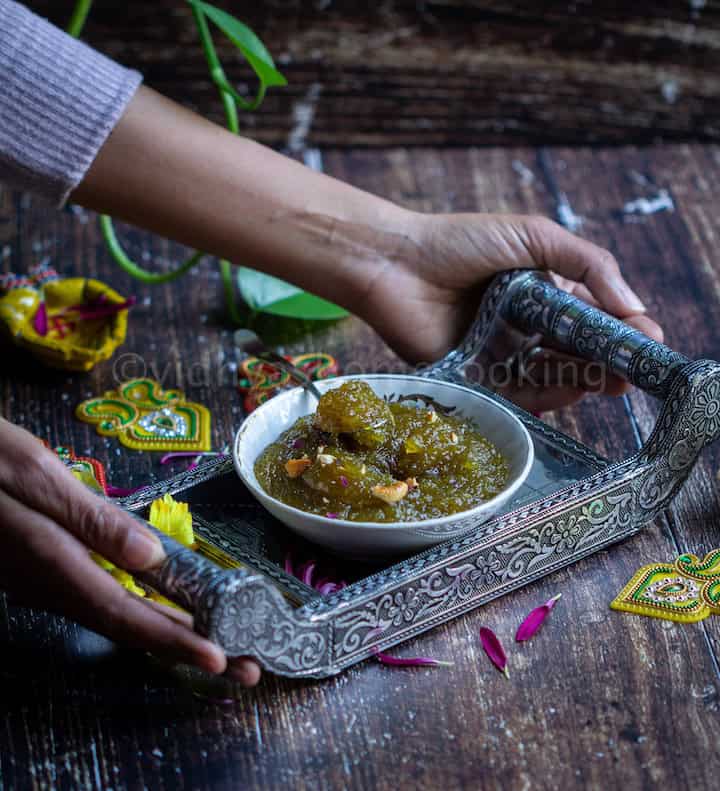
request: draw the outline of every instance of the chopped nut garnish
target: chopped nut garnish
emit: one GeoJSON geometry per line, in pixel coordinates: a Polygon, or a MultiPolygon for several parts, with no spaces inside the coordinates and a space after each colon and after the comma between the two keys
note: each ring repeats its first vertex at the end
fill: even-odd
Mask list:
{"type": "Polygon", "coordinates": [[[416,488],[418,488],[419,484],[416,478],[414,477],[410,477],[405,480],[405,482],[410,490],[412,490],[416,488]]]}
{"type": "Polygon", "coordinates": [[[330,500],[328,498],[323,496],[322,499],[322,500],[325,504],[329,504],[330,500]]]}
{"type": "Polygon", "coordinates": [[[398,502],[406,496],[408,492],[408,484],[403,481],[397,481],[387,485],[377,485],[373,487],[371,491],[373,496],[390,504],[398,502]]]}
{"type": "Polygon", "coordinates": [[[452,443],[456,443],[459,441],[459,437],[457,433],[453,431],[450,435],[450,439],[452,443]]]}
{"type": "Polygon", "coordinates": [[[287,473],[290,478],[296,478],[303,474],[312,464],[312,460],[305,456],[298,459],[290,459],[285,464],[285,468],[287,473]]]}
{"type": "Polygon", "coordinates": [[[437,421],[438,420],[438,416],[434,409],[431,409],[426,412],[426,418],[428,422],[433,423],[437,421]]]}
{"type": "Polygon", "coordinates": [[[366,464],[362,464],[360,471],[361,475],[365,475],[367,471],[367,467],[366,464]]]}
{"type": "Polygon", "coordinates": [[[326,466],[333,463],[336,457],[330,454],[319,453],[317,456],[317,460],[322,466],[326,466]]]}

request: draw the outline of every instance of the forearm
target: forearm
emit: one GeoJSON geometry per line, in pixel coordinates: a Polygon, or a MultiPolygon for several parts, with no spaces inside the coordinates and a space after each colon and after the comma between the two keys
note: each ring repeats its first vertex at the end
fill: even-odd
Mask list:
{"type": "Polygon", "coordinates": [[[404,246],[413,215],[394,204],[312,170],[265,147],[236,136],[146,88],[140,88],[71,199],[87,207],[101,211],[208,252],[285,279],[324,297],[345,305],[358,298],[369,283],[404,246]]]}

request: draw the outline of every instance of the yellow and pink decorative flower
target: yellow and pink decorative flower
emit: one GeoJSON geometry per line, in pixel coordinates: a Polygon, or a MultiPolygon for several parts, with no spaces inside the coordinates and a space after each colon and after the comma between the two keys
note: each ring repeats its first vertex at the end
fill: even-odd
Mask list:
{"type": "MultiPolygon", "coordinates": [[[[176,501],[167,493],[163,498],[153,501],[148,521],[155,527],[185,546],[195,549],[195,539],[192,524],[192,518],[187,503],[176,501]]],[[[147,597],[164,605],[176,607],[174,603],[154,591],[147,591],[136,583],[132,575],[116,566],[96,553],[90,552],[91,556],[95,562],[111,574],[126,590],[141,597],[147,597]]]]}

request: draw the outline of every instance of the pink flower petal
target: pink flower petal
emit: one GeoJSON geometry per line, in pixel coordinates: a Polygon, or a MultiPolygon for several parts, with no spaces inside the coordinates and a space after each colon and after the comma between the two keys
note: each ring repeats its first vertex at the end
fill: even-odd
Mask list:
{"type": "Polygon", "coordinates": [[[556,603],[560,598],[562,594],[557,594],[544,604],[532,610],[521,624],[516,633],[516,642],[522,642],[528,640],[538,631],[556,603]]]}
{"type": "Polygon", "coordinates": [[[115,498],[129,496],[148,487],[145,485],[133,488],[128,488],[116,487],[106,483],[106,492],[107,496],[115,498]]]}
{"type": "Polygon", "coordinates": [[[335,519],[339,518],[339,514],[335,512],[327,512],[325,516],[331,519],[335,519]]]}
{"type": "Polygon", "coordinates": [[[506,654],[499,640],[493,631],[483,626],[480,630],[480,637],[483,648],[493,664],[507,677],[509,677],[506,654]]]}
{"type": "Polygon", "coordinates": [[[313,574],[315,570],[316,564],[315,560],[310,560],[298,569],[298,575],[302,582],[311,588],[313,585],[313,574]]]}
{"type": "Polygon", "coordinates": [[[196,469],[203,457],[216,457],[226,455],[226,454],[218,452],[203,452],[199,453],[190,451],[186,452],[179,451],[181,452],[170,452],[163,455],[160,459],[160,464],[164,465],[173,460],[184,458],[192,458],[193,460],[186,470],[189,471],[196,469]]]}
{"type": "Polygon", "coordinates": [[[68,312],[73,311],[77,312],[79,320],[92,320],[109,317],[115,315],[123,310],[131,308],[136,302],[136,297],[131,297],[121,303],[115,303],[111,304],[94,302],[89,304],[72,306],[62,312],[68,312]]]}
{"type": "Polygon", "coordinates": [[[340,476],[339,477],[339,481],[341,485],[345,488],[349,486],[349,481],[346,476],[342,475],[340,476]]]}
{"type": "Polygon", "coordinates": [[[181,458],[194,458],[198,456],[198,453],[189,451],[190,452],[170,452],[163,455],[160,459],[160,464],[163,465],[167,464],[170,460],[181,458]]]}
{"type": "Polygon", "coordinates": [[[33,328],[38,335],[45,337],[48,332],[48,326],[47,307],[45,302],[41,301],[39,304],[33,320],[33,328]]]}
{"type": "Polygon", "coordinates": [[[406,658],[396,657],[377,651],[373,651],[376,660],[382,664],[400,667],[426,667],[453,666],[454,662],[449,662],[428,657],[412,657],[406,658]]]}
{"type": "Polygon", "coordinates": [[[343,581],[336,582],[330,578],[325,576],[313,578],[318,565],[315,560],[311,560],[301,565],[296,569],[291,553],[289,551],[284,558],[284,570],[286,574],[293,576],[301,580],[305,584],[321,593],[321,595],[329,595],[339,591],[346,587],[347,583],[343,581]]]}

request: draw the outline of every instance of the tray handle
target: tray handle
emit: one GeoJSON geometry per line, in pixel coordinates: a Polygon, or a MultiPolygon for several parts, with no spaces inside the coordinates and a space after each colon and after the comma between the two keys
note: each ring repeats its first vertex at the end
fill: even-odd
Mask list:
{"type": "Polygon", "coordinates": [[[504,318],[515,327],[529,334],[539,334],[554,346],[575,356],[605,365],[609,371],[625,379],[639,388],[659,398],[665,397],[676,375],[689,361],[687,357],[652,339],[614,317],[558,288],[549,281],[547,275],[532,271],[518,271],[511,276],[500,310],[504,318]]]}
{"type": "Polygon", "coordinates": [[[157,567],[143,571],[134,571],[133,575],[194,615],[194,629],[220,646],[228,657],[251,655],[267,670],[287,676],[305,676],[324,677],[338,671],[331,666],[328,626],[326,622],[300,617],[270,580],[263,575],[240,568],[228,570],[220,567],[166,535],[135,514],[128,512],[159,538],[166,553],[166,559],[157,567]]]}

